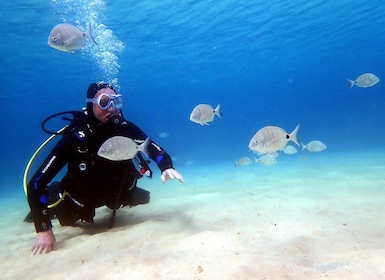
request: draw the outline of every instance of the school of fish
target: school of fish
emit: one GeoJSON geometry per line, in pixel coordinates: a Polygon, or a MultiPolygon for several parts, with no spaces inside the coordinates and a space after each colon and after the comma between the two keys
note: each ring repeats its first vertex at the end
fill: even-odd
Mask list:
{"type": "MultiPolygon", "coordinates": [[[[263,165],[272,165],[276,163],[280,151],[289,156],[295,154],[299,151],[293,146],[288,144],[289,140],[293,142],[303,150],[311,152],[321,152],[327,148],[325,144],[319,140],[313,140],[305,144],[300,143],[298,139],[298,134],[300,126],[299,123],[290,134],[286,130],[278,126],[265,126],[259,129],[252,137],[249,142],[248,148],[254,153],[258,155],[253,161],[250,157],[244,156],[234,161],[234,166],[247,166],[254,162],[263,165]]],[[[87,40],[97,45],[96,41],[91,33],[91,24],[89,24],[87,30],[84,32],[77,27],[73,25],[65,23],[59,23],[51,31],[48,38],[48,45],[53,48],[63,52],[72,53],[82,48],[86,45],[87,40]]],[[[97,154],[101,157],[110,160],[116,161],[133,159],[138,152],[145,152],[150,141],[149,137],[141,143],[131,138],[120,136],[116,136],[106,140],[99,149],[97,154]]],[[[213,122],[215,117],[222,118],[221,107],[219,103],[214,109],[211,105],[202,103],[195,106],[190,114],[190,121],[204,126],[208,126],[209,122],[213,122]]],[[[375,85],[381,81],[374,73],[363,73],[354,80],[348,79],[351,88],[355,86],[362,88],[367,88],[375,85]]],[[[169,136],[169,133],[161,132],[158,137],[164,138],[169,136]]]]}

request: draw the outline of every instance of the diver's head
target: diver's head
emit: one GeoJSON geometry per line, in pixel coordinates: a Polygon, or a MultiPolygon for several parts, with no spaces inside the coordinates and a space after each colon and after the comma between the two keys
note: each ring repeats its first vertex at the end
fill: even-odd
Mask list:
{"type": "Polygon", "coordinates": [[[123,105],[122,95],[116,93],[111,84],[103,82],[93,83],[89,86],[87,93],[87,111],[90,118],[104,123],[109,121],[113,116],[118,116],[123,105]]]}

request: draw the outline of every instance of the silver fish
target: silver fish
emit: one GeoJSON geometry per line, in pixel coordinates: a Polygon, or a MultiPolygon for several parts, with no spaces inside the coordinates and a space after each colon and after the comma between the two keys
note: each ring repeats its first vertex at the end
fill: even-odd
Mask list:
{"type": "Polygon", "coordinates": [[[355,85],[359,87],[365,88],[373,86],[379,82],[380,80],[377,76],[371,73],[364,73],[356,78],[354,81],[349,79],[348,80],[350,83],[350,88],[351,88],[355,85]]]}
{"type": "Polygon", "coordinates": [[[252,138],[249,143],[249,149],[262,153],[270,153],[278,151],[285,149],[284,148],[290,140],[300,146],[300,144],[297,138],[297,134],[299,129],[299,125],[297,125],[295,129],[289,134],[283,129],[279,127],[275,126],[268,126],[264,127],[257,131],[257,132],[252,138]]]}
{"type": "Polygon", "coordinates": [[[270,154],[267,154],[263,155],[258,158],[254,158],[256,163],[258,163],[262,165],[269,166],[267,165],[272,165],[276,163],[277,163],[276,157],[270,154]]]}
{"type": "Polygon", "coordinates": [[[327,148],[325,144],[318,140],[313,140],[306,144],[307,145],[302,144],[302,150],[307,149],[308,151],[315,152],[319,152],[327,148]]]}
{"type": "Polygon", "coordinates": [[[206,104],[198,104],[193,110],[190,115],[190,120],[203,126],[204,125],[208,125],[208,122],[212,122],[214,120],[214,116],[217,115],[220,119],[222,116],[220,111],[221,107],[219,103],[215,109],[210,105],[206,104]]]}
{"type": "Polygon", "coordinates": [[[290,145],[286,145],[286,146],[283,150],[284,153],[287,154],[296,154],[298,152],[296,148],[294,146],[290,145]]]}
{"type": "Polygon", "coordinates": [[[65,52],[74,53],[74,51],[79,49],[85,46],[86,42],[86,38],[91,41],[95,44],[97,44],[94,39],[91,33],[91,28],[90,24],[89,24],[86,32],[82,32],[80,29],[70,24],[61,23],[63,24],[57,24],[52,30],[48,38],[48,45],[53,48],[65,52]]]}
{"type": "Polygon", "coordinates": [[[151,142],[149,137],[140,144],[136,142],[140,140],[134,140],[130,138],[122,136],[115,136],[108,139],[102,144],[97,153],[97,155],[103,158],[108,159],[114,161],[119,161],[131,159],[135,157],[138,152],[142,152],[146,153],[148,144],[151,142]]]}
{"type": "Polygon", "coordinates": [[[166,132],[161,132],[159,135],[159,137],[164,138],[168,137],[169,135],[170,137],[170,134],[166,132]]]}
{"type": "Polygon", "coordinates": [[[236,161],[234,161],[235,167],[240,166],[245,166],[250,164],[251,162],[252,164],[252,160],[248,157],[242,157],[236,161]]]}

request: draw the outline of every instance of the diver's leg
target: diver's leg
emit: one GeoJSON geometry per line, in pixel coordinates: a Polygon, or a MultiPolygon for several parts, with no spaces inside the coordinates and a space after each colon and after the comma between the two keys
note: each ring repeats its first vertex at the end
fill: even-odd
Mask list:
{"type": "Polygon", "coordinates": [[[149,203],[150,199],[150,192],[146,190],[140,188],[136,186],[131,190],[124,195],[121,202],[123,206],[127,205],[131,207],[141,204],[145,204],[149,203]]]}
{"type": "Polygon", "coordinates": [[[93,218],[95,214],[95,210],[88,208],[73,198],[71,196],[69,193],[64,191],[60,183],[56,182],[51,184],[47,190],[48,195],[49,199],[49,203],[52,205],[56,203],[55,207],[49,208],[50,215],[56,217],[59,221],[62,226],[72,226],[76,221],[80,220],[88,222],[93,222],[93,218]]]}

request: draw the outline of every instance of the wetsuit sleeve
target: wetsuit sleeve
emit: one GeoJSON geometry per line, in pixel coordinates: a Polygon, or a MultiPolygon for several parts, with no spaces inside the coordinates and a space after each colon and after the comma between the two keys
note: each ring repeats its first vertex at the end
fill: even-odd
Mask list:
{"type": "MultiPolygon", "coordinates": [[[[167,152],[160,146],[158,145],[150,139],[150,142],[147,148],[147,149],[146,153],[148,157],[157,163],[158,167],[162,172],[167,169],[169,168],[173,168],[173,166],[171,158],[167,152]]],[[[131,135],[127,137],[134,138],[138,138],[142,140],[145,140],[148,136],[138,127],[132,123],[128,122],[129,128],[131,135]]]]}
{"type": "Polygon", "coordinates": [[[158,167],[162,172],[167,169],[172,168],[173,168],[171,157],[169,155],[164,149],[151,140],[150,144],[148,146],[147,153],[148,157],[155,161],[157,163],[158,167]]]}
{"type": "Polygon", "coordinates": [[[58,142],[39,168],[30,181],[27,186],[27,192],[28,200],[35,225],[36,232],[40,232],[45,231],[52,227],[50,217],[47,208],[48,203],[47,188],[48,185],[55,176],[65,165],[68,161],[68,147],[69,137],[63,136],[63,138],[58,142]]]}

